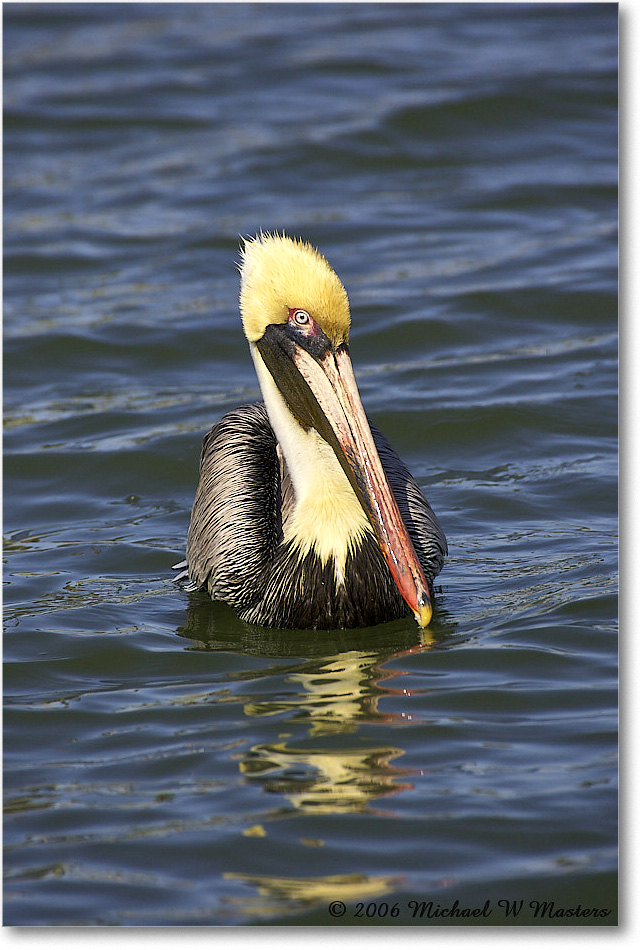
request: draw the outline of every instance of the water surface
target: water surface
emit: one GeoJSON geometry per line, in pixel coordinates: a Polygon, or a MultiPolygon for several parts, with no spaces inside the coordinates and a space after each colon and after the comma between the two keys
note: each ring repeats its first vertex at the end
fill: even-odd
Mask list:
{"type": "Polygon", "coordinates": [[[616,292],[617,5],[301,4],[4,5],[4,184],[5,924],[127,924],[610,925],[616,922],[617,342],[616,292]],[[303,236],[322,248],[346,284],[353,309],[351,350],[364,405],[412,470],[445,526],[451,553],[439,581],[435,619],[424,637],[411,618],[365,630],[325,633],[275,631],[243,625],[227,607],[174,586],[170,566],[182,557],[203,434],[226,411],[259,395],[237,312],[237,237],[264,228],[303,236]],[[487,918],[412,917],[413,901],[449,908],[491,908],[487,918]],[[525,901],[517,917],[506,916],[501,900],[525,901]],[[589,917],[548,916],[580,905],[589,917]],[[542,919],[529,902],[554,901],[542,919]],[[331,917],[331,901],[344,901],[346,915],[331,917]]]}

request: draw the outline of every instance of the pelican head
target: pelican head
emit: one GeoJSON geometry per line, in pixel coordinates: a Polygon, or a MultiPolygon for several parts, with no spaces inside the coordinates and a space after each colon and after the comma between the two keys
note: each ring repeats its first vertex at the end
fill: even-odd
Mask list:
{"type": "Polygon", "coordinates": [[[429,624],[432,613],[430,590],[382,466],[359,395],[348,351],[350,313],[347,292],[326,259],[308,243],[278,235],[263,234],[246,241],[242,250],[240,306],[244,330],[250,346],[268,414],[290,474],[296,498],[295,512],[284,529],[285,537],[305,551],[313,549],[323,561],[334,559],[337,584],[341,583],[348,550],[356,548],[367,531],[374,534],[399,591],[423,628],[429,624]]]}
{"type": "Polygon", "coordinates": [[[296,307],[308,313],[335,347],[348,342],[350,315],[348,296],[341,282],[324,257],[308,243],[283,236],[262,234],[255,239],[246,241],[242,249],[240,307],[244,330],[249,343],[257,342],[264,334],[269,324],[286,324],[291,310],[296,307]]]}

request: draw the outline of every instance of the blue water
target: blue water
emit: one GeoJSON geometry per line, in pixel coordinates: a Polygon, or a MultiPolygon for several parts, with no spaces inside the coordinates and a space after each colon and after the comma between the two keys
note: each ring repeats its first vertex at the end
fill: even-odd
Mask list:
{"type": "Polygon", "coordinates": [[[4,4],[4,670],[5,924],[219,924],[609,926],[617,921],[617,13],[616,4],[80,4],[4,4]],[[352,308],[351,352],[364,405],[418,479],[447,532],[451,552],[438,582],[435,619],[424,637],[412,618],[360,631],[305,633],[247,627],[227,607],[173,585],[171,565],[182,558],[203,435],[225,411],[260,396],[237,311],[239,235],[281,228],[319,245],[346,284],[352,308]],[[489,909],[486,917],[429,917],[428,902],[447,908],[489,909]],[[525,901],[514,918],[500,901],[525,901]],[[586,916],[554,916],[579,905],[586,916]]]}

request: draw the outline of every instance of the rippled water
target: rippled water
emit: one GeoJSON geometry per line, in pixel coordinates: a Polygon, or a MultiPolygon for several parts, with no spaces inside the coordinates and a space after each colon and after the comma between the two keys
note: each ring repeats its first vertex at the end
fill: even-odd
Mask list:
{"type": "Polygon", "coordinates": [[[269,4],[8,5],[4,9],[5,104],[4,533],[5,573],[5,924],[350,924],[611,925],[616,922],[617,344],[617,5],[269,4]],[[345,282],[353,305],[352,355],[365,407],[414,472],[445,527],[452,551],[439,581],[436,617],[424,638],[411,619],[353,632],[295,633],[244,626],[227,607],[174,587],[169,566],[182,556],[203,434],[223,412],[259,394],[237,313],[237,236],[281,227],[320,246],[345,282]],[[488,916],[435,918],[428,908],[453,908],[456,902],[488,916]],[[587,917],[554,917],[580,904],[587,917]],[[331,917],[330,902],[344,901],[346,915],[331,917]],[[523,900],[515,918],[499,902],[523,900]]]}

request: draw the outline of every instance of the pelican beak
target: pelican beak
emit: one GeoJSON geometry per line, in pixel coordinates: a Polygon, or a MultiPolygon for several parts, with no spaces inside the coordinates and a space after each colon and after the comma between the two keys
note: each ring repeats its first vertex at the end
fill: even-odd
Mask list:
{"type": "Polygon", "coordinates": [[[335,349],[327,338],[300,339],[284,325],[270,325],[256,345],[262,358],[294,415],[306,429],[313,428],[331,445],[371,524],[397,587],[421,628],[427,627],[432,617],[430,589],[381,463],[361,401],[355,380],[347,344],[343,343],[335,349]]]}

